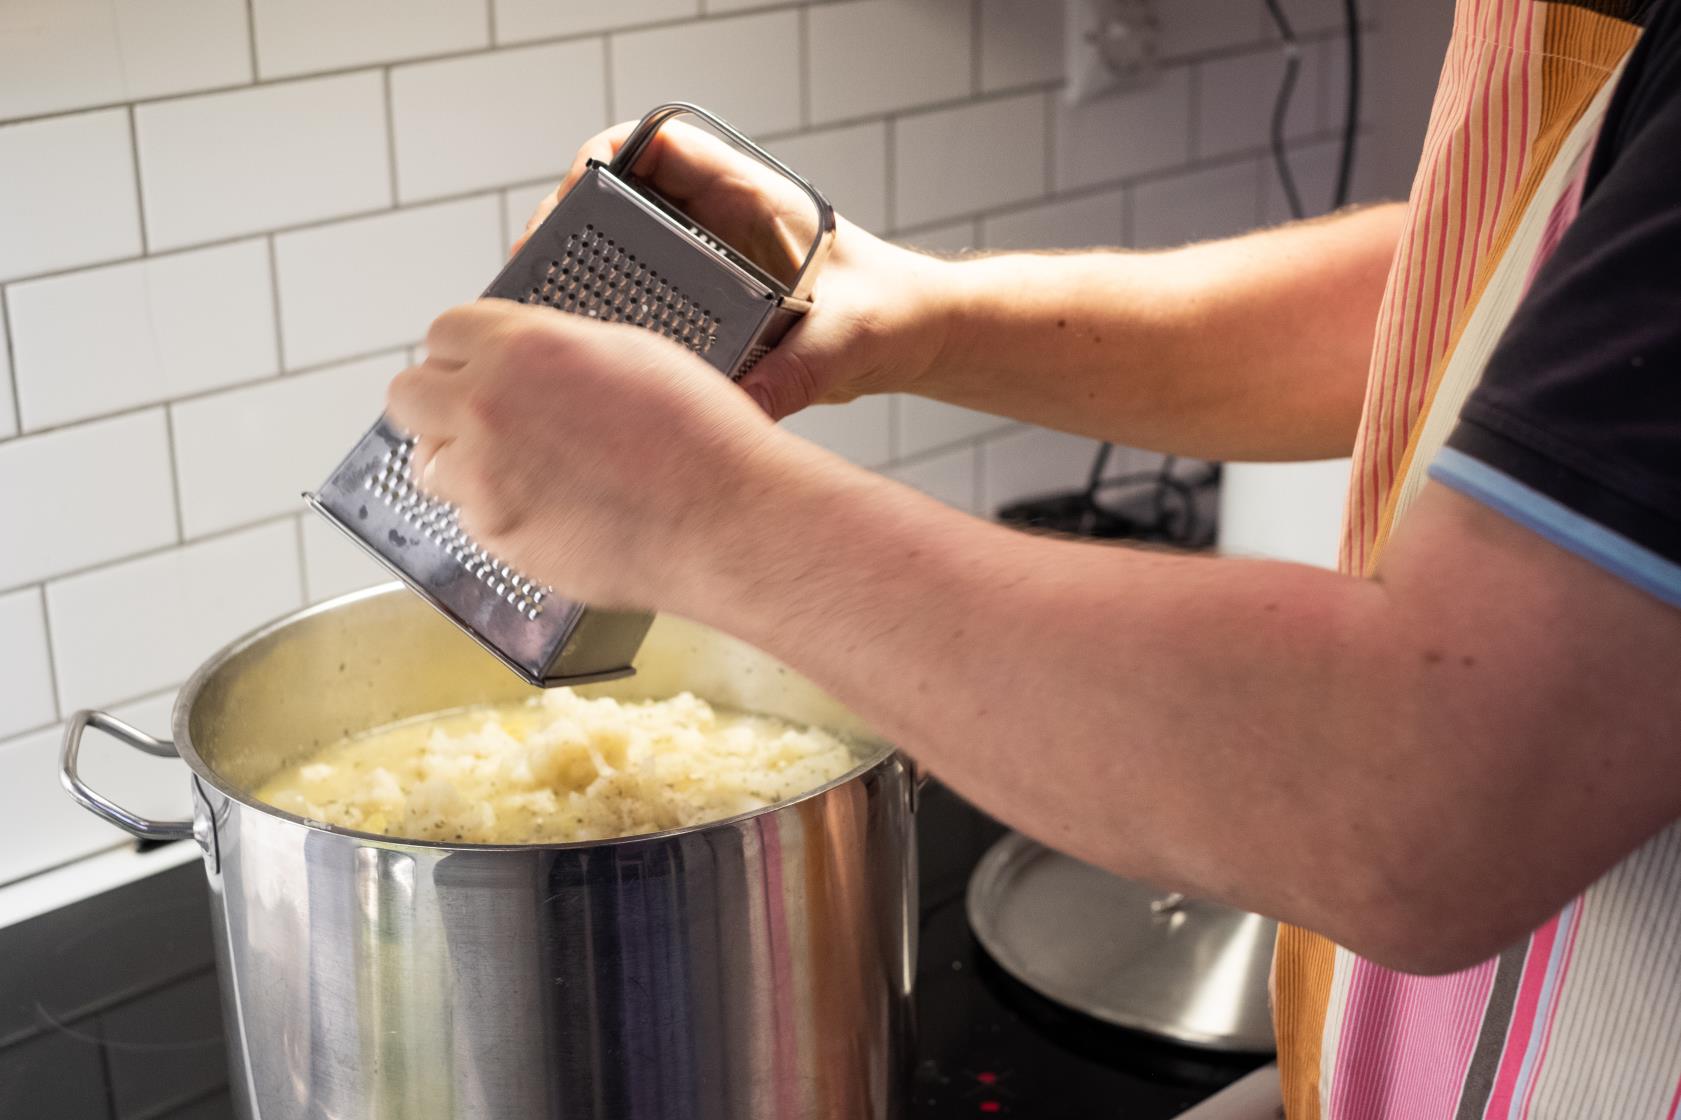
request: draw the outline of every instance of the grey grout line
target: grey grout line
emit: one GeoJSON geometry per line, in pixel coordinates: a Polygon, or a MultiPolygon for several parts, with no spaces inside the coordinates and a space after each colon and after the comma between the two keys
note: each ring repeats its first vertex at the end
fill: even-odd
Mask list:
{"type": "Polygon", "coordinates": [[[0,448],[11,442],[36,438],[79,427],[118,420],[170,405],[189,403],[220,396],[233,394],[317,373],[337,367],[384,356],[405,355],[409,342],[335,357],[296,368],[263,375],[232,384],[216,386],[159,400],[153,400],[110,411],[31,429],[0,443],[0,448]]]}
{"type": "Polygon", "coordinates": [[[163,544],[57,572],[45,578],[37,578],[14,585],[0,588],[1,595],[39,584],[43,587],[163,555],[248,532],[270,527],[298,515],[294,510],[266,516],[205,532],[182,541],[163,544]]]}
{"type": "Polygon", "coordinates": [[[38,587],[38,597],[46,651],[46,665],[53,702],[53,710],[55,721],[62,719],[64,714],[64,702],[60,687],[57,660],[53,639],[53,630],[50,612],[48,607],[45,582],[38,587]]]}
{"type": "Polygon", "coordinates": [[[402,202],[399,191],[397,153],[392,86],[392,68],[388,65],[381,68],[382,95],[386,136],[386,153],[388,164],[388,185],[392,208],[398,208],[402,202]]]}
{"type": "Polygon", "coordinates": [[[889,117],[883,121],[885,146],[884,163],[885,192],[884,199],[883,223],[885,230],[891,231],[897,226],[897,122],[895,118],[889,117]]]}
{"type": "MultiPolygon", "coordinates": [[[[1047,205],[1078,200],[1086,197],[1189,176],[1197,173],[1232,167],[1266,154],[1264,147],[1228,153],[1203,161],[1169,167],[1053,192],[1049,194],[965,212],[949,214],[933,220],[890,230],[890,236],[895,238],[914,235],[963,221],[1008,216],[1047,205]]],[[[1300,138],[1291,142],[1291,150],[1325,142],[1333,137],[1317,134],[1310,138],[1300,138]]]]}
{"type": "Polygon", "coordinates": [[[174,430],[173,415],[173,403],[165,403],[162,408],[165,425],[166,442],[171,480],[176,536],[176,546],[185,543],[184,515],[181,480],[174,430]]]}
{"type": "Polygon", "coordinates": [[[1047,195],[1054,195],[1056,191],[1056,170],[1059,153],[1058,148],[1059,133],[1057,104],[1058,96],[1055,91],[1047,91],[1044,95],[1045,100],[1044,115],[1044,188],[1047,195]]]}
{"type": "MultiPolygon", "coordinates": [[[[99,708],[106,711],[163,698],[177,692],[185,683],[185,678],[162,688],[153,688],[139,694],[135,694],[112,700],[98,701],[99,708]]],[[[4,738],[0,738],[0,748],[6,747],[29,737],[60,727],[64,721],[62,716],[49,722],[33,726],[10,734],[4,738]]],[[[10,884],[0,884],[1,888],[10,884]]]]}
{"type": "Polygon", "coordinates": [[[970,11],[970,38],[971,96],[979,96],[983,91],[983,25],[982,0],[971,0],[970,11]]]}
{"type": "Polygon", "coordinates": [[[497,191],[498,229],[499,252],[505,256],[513,240],[509,235],[511,227],[509,217],[507,189],[497,191]]]}
{"type": "MultiPolygon", "coordinates": [[[[887,131],[886,167],[888,180],[886,236],[906,237],[961,221],[1005,216],[1051,203],[1062,202],[1229,165],[1267,153],[1264,146],[1199,161],[1054,192],[1046,196],[949,216],[901,228],[897,226],[893,185],[896,174],[895,115],[881,119],[887,131]]],[[[546,177],[491,190],[476,190],[418,202],[398,210],[379,210],[312,221],[261,233],[250,233],[168,250],[148,257],[129,257],[35,274],[0,283],[0,296],[13,285],[246,242],[262,238],[271,244],[271,282],[275,288],[277,334],[282,328],[276,238],[289,233],[317,229],[476,198],[501,198],[502,190],[548,183],[546,177]]],[[[12,392],[20,431],[0,444],[94,422],[113,419],[159,406],[156,401],[82,417],[60,423],[24,430],[14,351],[10,353],[13,381],[12,392]]],[[[298,375],[391,352],[398,347],[378,347],[291,369],[285,367],[285,354],[280,354],[284,376],[298,375]]],[[[168,399],[183,402],[259,384],[266,378],[260,378],[168,399]]],[[[1292,151],[1337,140],[1337,133],[1323,132],[1296,138],[1289,143],[1292,151]]],[[[1360,136],[1369,137],[1370,129],[1362,128],[1360,136]]]]}
{"type": "MultiPolygon", "coordinates": [[[[464,58],[500,51],[584,41],[609,35],[671,28],[702,21],[741,18],[745,13],[719,13],[715,15],[690,16],[611,29],[557,35],[505,43],[366,62],[249,81],[211,86],[184,92],[130,100],[107,101],[1,119],[0,128],[109,109],[166,103],[269,86],[363,73],[385,66],[393,67],[464,58]]],[[[1275,41],[1257,40],[1201,52],[1166,57],[1160,60],[1162,70],[1278,49],[1275,41]]],[[[761,15],[781,11],[801,11],[809,5],[797,2],[757,9],[744,15],[761,15]]],[[[1340,31],[1333,30],[1301,35],[1303,47],[1342,35],[1340,31]]],[[[970,96],[932,106],[936,108],[967,102],[970,96]]],[[[1003,91],[988,91],[983,99],[1003,91]]],[[[1041,88],[1049,83],[1037,83],[1041,88]]]]}
{"type": "Polygon", "coordinates": [[[260,75],[256,25],[255,0],[246,0],[247,35],[252,84],[260,83],[260,75]]]}
{"type": "Polygon", "coordinates": [[[296,545],[300,590],[303,604],[307,605],[314,601],[310,586],[309,569],[305,544],[304,517],[300,515],[294,515],[294,534],[296,545]]]}
{"type": "Polygon", "coordinates": [[[284,342],[281,290],[278,268],[278,254],[274,235],[270,234],[265,237],[271,287],[271,304],[274,321],[276,368],[278,373],[286,373],[287,366],[284,342]]]}
{"type": "Polygon", "coordinates": [[[1200,63],[1190,67],[1187,76],[1187,90],[1188,94],[1187,119],[1188,148],[1193,161],[1203,158],[1202,150],[1201,119],[1203,92],[1204,67],[1200,63]]]}
{"type": "MultiPolygon", "coordinates": [[[[284,235],[317,229],[493,195],[509,185],[500,185],[411,199],[394,205],[352,211],[299,222],[172,246],[157,253],[105,258],[5,279],[6,284],[26,283],[99,268],[131,263],[153,256],[164,256],[220,247],[269,235],[284,235]]],[[[816,133],[835,131],[853,126],[927,114],[970,105],[980,105],[1022,96],[1049,88],[1044,82],[992,92],[977,98],[945,101],[883,115],[863,116],[828,122],[811,130],[791,129],[768,132],[757,138],[766,143],[816,133]]],[[[517,186],[552,181],[551,177],[512,185],[517,186]]]]}
{"type": "Polygon", "coordinates": [[[7,305],[7,285],[0,284],[0,347],[4,352],[9,383],[8,389],[12,404],[14,433],[5,439],[16,438],[23,433],[23,420],[15,346],[12,340],[7,305]]]}
{"type": "Polygon", "coordinates": [[[495,0],[485,0],[487,42],[489,49],[495,49],[498,45],[498,30],[496,21],[495,0]]]}
{"type": "Polygon", "coordinates": [[[141,171],[135,106],[131,104],[127,108],[128,133],[130,142],[130,152],[134,177],[137,224],[139,229],[142,256],[150,256],[150,241],[144,204],[145,194],[141,171]]]}
{"type": "Polygon", "coordinates": [[[617,110],[614,86],[614,71],[612,41],[612,34],[601,35],[601,47],[603,59],[604,101],[608,126],[617,122],[617,110]]]}
{"type": "Polygon", "coordinates": [[[799,115],[802,128],[810,128],[812,121],[812,56],[809,8],[802,5],[797,14],[797,41],[799,77],[799,115]]]}
{"type": "Polygon", "coordinates": [[[151,255],[133,255],[102,259],[7,279],[6,285],[25,283],[172,255],[223,247],[268,236],[280,236],[323,229],[337,225],[369,220],[472,200],[489,198],[505,188],[499,185],[413,199],[400,205],[366,209],[284,225],[179,245],[151,255]]]}

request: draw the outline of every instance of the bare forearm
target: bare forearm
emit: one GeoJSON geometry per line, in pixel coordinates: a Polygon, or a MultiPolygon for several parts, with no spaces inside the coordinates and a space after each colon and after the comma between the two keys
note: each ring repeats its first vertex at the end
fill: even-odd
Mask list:
{"type": "Polygon", "coordinates": [[[952,267],[951,338],[940,361],[914,388],[925,396],[1131,445],[1218,459],[1286,459],[1347,455],[1357,427],[1378,305],[1400,227],[1401,207],[1383,206],[1226,240],[1157,253],[1017,254],[959,262],[952,267]]]}
{"type": "MultiPolygon", "coordinates": [[[[732,570],[678,607],[785,657],[972,800],[1007,823],[1100,866],[1314,927],[1382,961],[1423,969],[1459,966],[1497,949],[1615,858],[1629,837],[1667,821],[1668,792],[1647,783],[1611,812],[1631,830],[1557,845],[1557,822],[1607,814],[1595,775],[1663,730],[1631,728],[1596,740],[1597,757],[1583,757],[1580,728],[1614,725],[1567,650],[1547,641],[1553,625],[1577,625],[1569,608],[1538,618],[1525,597],[1551,591],[1518,583],[1474,548],[1447,579],[1434,563],[1391,585],[1276,562],[1191,558],[1029,537],[950,512],[913,493],[850,470],[812,467],[811,480],[760,495],[763,531],[747,526],[731,538],[732,570]]],[[[1635,594],[1619,627],[1645,626],[1635,594]]],[[[1580,571],[1559,569],[1558,587],[1581,583],[1580,571]]],[[[1498,532],[1487,543],[1491,557],[1510,545],[1498,532]]],[[[1654,675],[1635,661],[1617,672],[1654,675]]]]}

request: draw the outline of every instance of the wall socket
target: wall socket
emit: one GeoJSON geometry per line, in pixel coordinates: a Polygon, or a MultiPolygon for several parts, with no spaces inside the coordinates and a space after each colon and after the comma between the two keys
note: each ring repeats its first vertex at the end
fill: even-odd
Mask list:
{"type": "Polygon", "coordinates": [[[1154,0],[1067,0],[1065,43],[1067,83],[1064,96],[1070,105],[1080,104],[1111,92],[1150,84],[1157,78],[1160,32],[1154,0]]]}

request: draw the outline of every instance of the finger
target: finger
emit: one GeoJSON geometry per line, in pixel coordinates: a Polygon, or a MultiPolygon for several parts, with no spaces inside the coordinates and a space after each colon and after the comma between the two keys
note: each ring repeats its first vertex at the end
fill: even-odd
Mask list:
{"type": "Polygon", "coordinates": [[[738,384],[773,420],[781,420],[815,403],[820,391],[807,363],[786,347],[779,347],[764,357],[738,384]]]}
{"type": "Polygon", "coordinates": [[[446,502],[453,502],[453,495],[450,489],[450,480],[441,464],[445,462],[446,454],[453,444],[454,440],[441,440],[436,437],[426,436],[417,440],[410,457],[410,476],[421,491],[429,497],[446,502]]]}
{"type": "Polygon", "coordinates": [[[464,379],[459,376],[459,368],[442,365],[429,361],[404,369],[393,379],[388,389],[386,411],[391,421],[404,431],[420,440],[442,441],[451,437],[457,427],[460,403],[464,390],[464,379]]]}
{"type": "Polygon", "coordinates": [[[508,300],[488,298],[457,306],[438,316],[429,327],[425,340],[429,361],[458,367],[467,363],[521,306],[508,300]]]}

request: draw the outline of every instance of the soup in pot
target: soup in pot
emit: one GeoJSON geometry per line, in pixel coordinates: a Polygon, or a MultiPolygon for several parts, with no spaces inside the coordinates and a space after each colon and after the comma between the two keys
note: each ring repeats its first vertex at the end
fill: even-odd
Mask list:
{"type": "Polygon", "coordinates": [[[719,709],[688,693],[655,702],[589,698],[562,687],[531,701],[464,709],[399,723],[347,738],[282,769],[256,792],[258,799],[312,821],[400,838],[454,843],[547,844],[624,837],[719,820],[802,795],[846,773],[860,761],[851,744],[833,734],[770,717],[719,709]]]}

